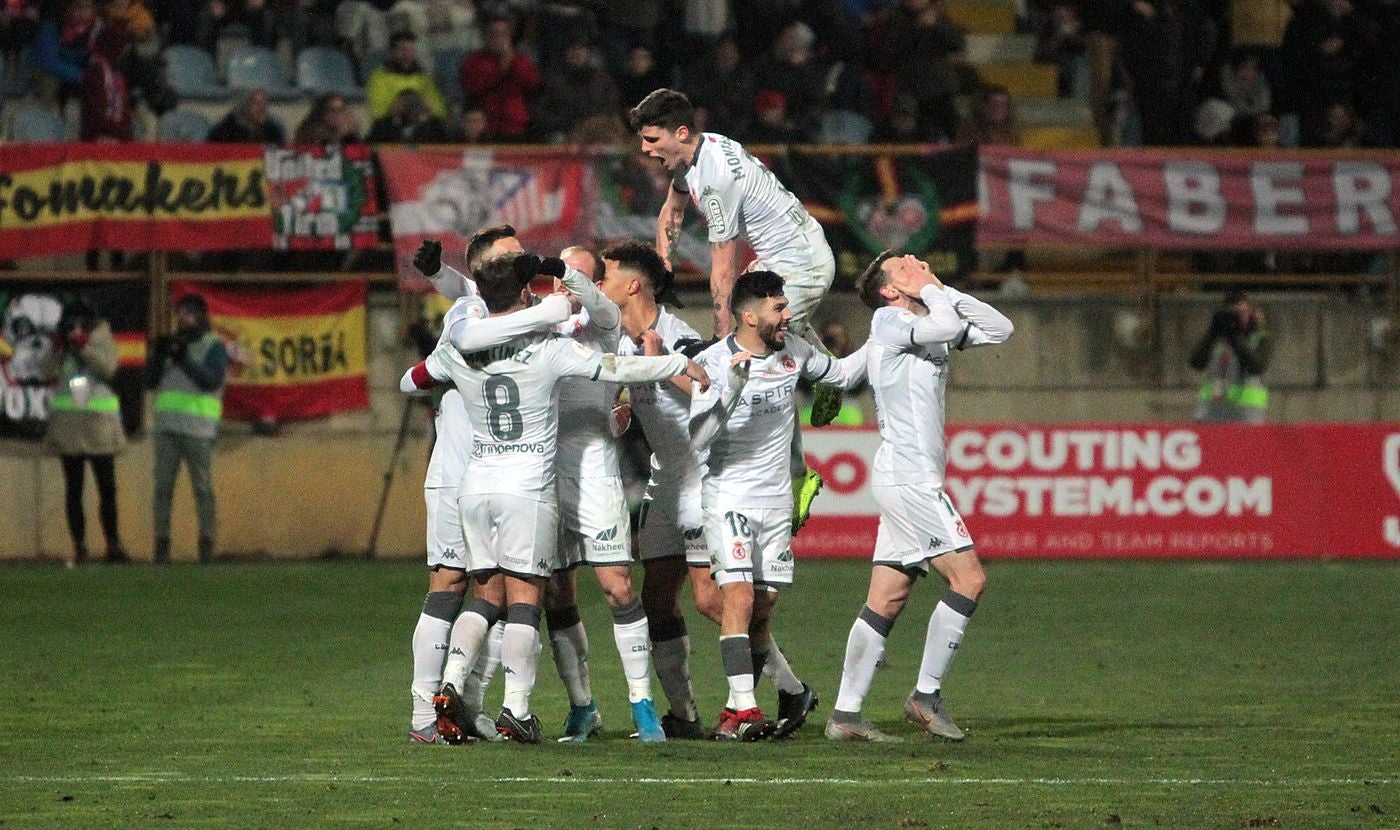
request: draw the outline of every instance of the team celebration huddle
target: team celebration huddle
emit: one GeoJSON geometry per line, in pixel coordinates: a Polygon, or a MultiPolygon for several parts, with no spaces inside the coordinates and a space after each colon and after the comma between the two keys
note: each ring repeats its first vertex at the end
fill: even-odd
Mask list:
{"type": "Polygon", "coordinates": [[[874,459],[872,485],[881,515],[865,603],[849,632],[839,692],[824,732],[832,740],[895,741],[861,714],[887,639],[917,579],[934,569],[948,584],[927,625],[922,662],[903,712],[926,734],[959,741],[964,736],[943,704],[941,685],[986,582],[968,530],[943,490],[945,385],[951,352],[1006,341],[1013,325],[994,308],[942,283],[919,258],[882,253],[862,273],[856,289],[873,314],[865,346],[839,360],[819,345],[811,319],[833,282],[836,261],[819,225],[766,167],[728,137],[698,131],[686,96],[664,88],[648,95],[629,113],[644,152],[664,166],[672,181],[653,245],[627,241],[597,253],[573,246],[554,256],[526,251],[509,225],[480,230],[466,246],[466,275],[443,263],[440,242],[424,241],[414,264],[452,302],[436,350],[402,376],[403,392],[435,396],[437,435],[425,485],[429,586],[413,638],[411,740],[425,743],[544,739],[530,700],[536,682],[541,621],[571,705],[560,741],[585,742],[603,726],[590,684],[590,645],[575,600],[579,571],[592,571],[610,609],[636,737],[645,742],[707,738],[750,741],[790,737],[819,703],[813,687],[794,675],[771,631],[779,596],[794,580],[793,542],[823,482],[803,461],[796,394],[799,379],[814,384],[813,426],[835,418],[844,391],[867,383],[873,391],[882,441],[874,459]],[[711,245],[714,339],[706,340],[678,317],[669,262],[689,201],[704,215],[711,245]],[[618,438],[634,419],[652,453],[644,500],[632,521],[620,473],[618,438]],[[688,579],[696,610],[719,626],[720,666],[691,666],[690,634],[679,601],[688,579]],[[723,670],[730,691],[713,728],[703,718],[691,684],[693,671],[723,670]],[[504,704],[488,708],[485,695],[498,668],[504,675],[504,704]],[[760,677],[777,688],[776,711],[759,706],[760,677]],[[652,685],[653,670],[668,708],[660,715],[652,685]],[[745,242],[757,259],[742,264],[745,242]]]}

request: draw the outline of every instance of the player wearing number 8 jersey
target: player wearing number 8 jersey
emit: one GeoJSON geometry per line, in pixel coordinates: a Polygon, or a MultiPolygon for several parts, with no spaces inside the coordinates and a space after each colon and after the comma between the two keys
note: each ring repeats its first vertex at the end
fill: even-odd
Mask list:
{"type": "Polygon", "coordinates": [[[702,487],[703,524],[713,577],[721,592],[721,655],[731,694],[716,730],[716,737],[754,739],[766,736],[776,727],[765,719],[754,698],[754,679],[762,667],[751,644],[769,642],[769,624],[778,588],[792,583],[791,519],[792,497],[788,453],[794,427],[795,395],[798,377],[848,388],[864,379],[864,350],[839,361],[787,333],[791,315],[780,276],[760,270],[738,277],[730,301],[739,321],[735,333],[703,351],[697,359],[715,381],[711,389],[692,393],[691,432],[696,452],[708,452],[707,470],[702,487]]]}
{"type": "Polygon", "coordinates": [[[903,706],[907,718],[932,735],[960,741],[964,736],[947,712],[940,695],[942,682],[986,582],[966,526],[943,491],[946,368],[951,351],[1004,342],[1014,331],[1010,321],[990,306],[943,284],[914,256],[895,257],[885,251],[867,269],[856,286],[862,298],[875,311],[866,348],[869,380],[874,393],[882,442],[875,456],[871,485],[880,514],[868,597],[849,633],[839,697],[825,733],[834,740],[894,741],[861,715],[861,707],[883,654],[886,640],[917,578],[935,568],[950,584],[930,618],[916,687],[903,706]]]}
{"type": "MultiPolygon", "coordinates": [[[[539,741],[538,720],[529,714],[529,697],[534,685],[541,584],[553,567],[558,516],[554,487],[557,383],[561,377],[580,377],[608,382],[652,381],[684,373],[707,384],[705,373],[682,356],[662,358],[619,358],[555,336],[525,335],[503,345],[463,354],[455,345],[442,346],[409,373],[408,380],[419,389],[450,380],[464,397],[473,431],[472,447],[460,493],[460,507],[469,549],[468,568],[481,587],[469,613],[481,618],[463,640],[464,661],[470,666],[489,626],[504,613],[507,623],[502,642],[502,661],[506,675],[506,702],[497,727],[511,738],[531,742],[539,741]]],[[[480,294],[493,318],[521,310],[530,302],[528,283],[542,268],[540,260],[528,254],[492,259],[477,276],[480,294]]],[[[544,273],[563,273],[563,262],[549,259],[543,265],[544,273]]]]}

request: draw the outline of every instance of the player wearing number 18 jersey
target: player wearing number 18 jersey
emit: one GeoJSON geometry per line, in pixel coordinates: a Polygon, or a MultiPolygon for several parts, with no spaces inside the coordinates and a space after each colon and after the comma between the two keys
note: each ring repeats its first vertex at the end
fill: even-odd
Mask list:
{"type": "Polygon", "coordinates": [[[945,710],[940,691],[943,678],[960,645],[966,625],[986,584],[968,529],[942,489],[945,466],[944,425],[947,365],[951,351],[1003,342],[1012,335],[1012,323],[992,307],[939,282],[927,265],[913,256],[893,257],[887,251],[870,264],[857,286],[863,300],[875,310],[867,349],[869,381],[875,396],[882,443],[876,453],[871,485],[880,513],[868,598],[849,634],[839,698],[825,732],[833,740],[892,741],[859,713],[884,651],[885,642],[917,578],[933,567],[950,585],[930,617],[916,688],[905,702],[905,716],[932,735],[960,741],[964,735],[945,710]]]}

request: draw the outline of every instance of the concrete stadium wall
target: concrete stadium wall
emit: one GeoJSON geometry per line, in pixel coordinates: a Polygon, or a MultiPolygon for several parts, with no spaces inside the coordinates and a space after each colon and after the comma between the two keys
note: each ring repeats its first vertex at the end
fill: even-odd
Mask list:
{"type": "MultiPolygon", "coordinates": [[[[1197,381],[1185,359],[1216,305],[1214,297],[1164,297],[1158,336],[1144,340],[1133,299],[1093,296],[990,300],[1016,322],[1016,336],[1003,347],[970,351],[954,357],[949,396],[950,420],[962,422],[1157,422],[1189,420],[1197,381]]],[[[219,550],[226,556],[310,557],[364,553],[405,407],[396,380],[417,357],[399,344],[398,303],[393,293],[374,293],[369,324],[371,410],[285,427],[277,438],[257,436],[244,424],[227,424],[217,450],[215,477],[219,503],[219,550]]],[[[1270,417],[1278,422],[1400,420],[1400,353],[1373,345],[1372,328],[1382,310],[1338,295],[1259,295],[1277,340],[1268,380],[1272,393],[1270,417]]],[[[0,441],[0,558],[64,559],[69,552],[59,463],[36,444],[0,441]]],[[[416,408],[411,412],[409,438],[397,460],[378,549],[384,557],[420,557],[425,542],[422,485],[429,445],[429,414],[416,408]]],[[[118,460],[119,518],[126,546],[138,560],[151,556],[151,441],[138,436],[118,460]]],[[[192,501],[184,477],[176,488],[175,558],[193,560],[196,534],[192,501]]],[[[842,318],[859,344],[868,334],[869,312],[850,294],[830,297],[818,319],[842,318]]],[[[694,294],[683,314],[699,331],[709,331],[707,297],[694,294]]],[[[88,486],[88,545],[95,556],[103,553],[94,494],[88,486]]],[[[858,399],[873,413],[868,393],[858,399]]]]}

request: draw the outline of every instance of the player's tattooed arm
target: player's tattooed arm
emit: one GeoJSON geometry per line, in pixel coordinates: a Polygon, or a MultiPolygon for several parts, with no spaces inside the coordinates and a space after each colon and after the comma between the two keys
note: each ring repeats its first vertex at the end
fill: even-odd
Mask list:
{"type": "Polygon", "coordinates": [[[738,258],[740,248],[736,238],[711,244],[711,275],[710,284],[713,301],[714,321],[714,337],[721,338],[727,336],[732,329],[732,320],[729,300],[738,271],[738,258]]]}
{"type": "Polygon", "coordinates": [[[657,251],[669,269],[675,270],[671,259],[671,252],[679,241],[687,200],[686,194],[672,187],[668,191],[667,197],[659,215],[656,242],[657,251]]]}

